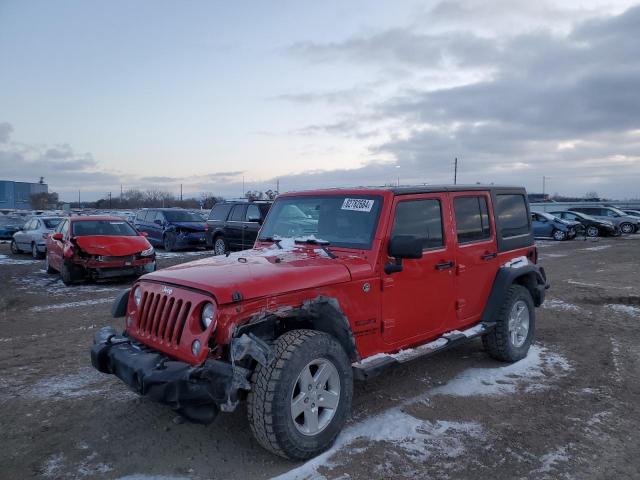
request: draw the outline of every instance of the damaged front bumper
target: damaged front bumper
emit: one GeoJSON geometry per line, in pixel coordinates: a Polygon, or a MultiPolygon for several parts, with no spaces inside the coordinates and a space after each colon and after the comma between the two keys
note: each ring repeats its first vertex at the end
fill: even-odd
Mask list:
{"type": "Polygon", "coordinates": [[[250,390],[248,378],[252,371],[229,363],[212,359],[206,360],[201,366],[194,366],[184,362],[173,360],[165,355],[135,341],[124,335],[120,335],[111,327],[105,327],[96,333],[91,351],[92,365],[100,372],[115,375],[137,393],[169,406],[187,419],[197,423],[211,423],[220,411],[233,411],[237,405],[239,390],[250,390]]]}

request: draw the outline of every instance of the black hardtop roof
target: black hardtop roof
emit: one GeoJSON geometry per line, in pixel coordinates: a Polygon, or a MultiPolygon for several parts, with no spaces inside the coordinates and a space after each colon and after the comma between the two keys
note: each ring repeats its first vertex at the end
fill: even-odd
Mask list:
{"type": "Polygon", "coordinates": [[[387,189],[391,191],[396,195],[401,195],[425,193],[448,192],[481,191],[518,191],[525,192],[525,188],[521,186],[507,185],[482,185],[475,184],[471,185],[434,185],[388,187],[387,189]]]}

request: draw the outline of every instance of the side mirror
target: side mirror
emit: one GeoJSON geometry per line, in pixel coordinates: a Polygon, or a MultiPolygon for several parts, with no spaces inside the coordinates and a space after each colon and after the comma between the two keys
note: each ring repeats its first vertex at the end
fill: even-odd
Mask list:
{"type": "Polygon", "coordinates": [[[261,223],[262,221],[263,220],[259,217],[248,217],[247,220],[249,222],[261,223]]]}
{"type": "Polygon", "coordinates": [[[160,226],[162,226],[163,225],[163,221],[159,219],[155,219],[154,222],[156,224],[160,226]]]}
{"type": "Polygon", "coordinates": [[[402,259],[420,259],[423,255],[423,239],[419,237],[411,235],[398,235],[391,238],[388,245],[388,255],[395,258],[395,263],[390,263],[385,265],[385,273],[389,274],[394,273],[401,272],[403,268],[402,263],[402,259]]]}
{"type": "Polygon", "coordinates": [[[58,241],[62,241],[64,237],[62,233],[53,233],[51,236],[52,239],[58,241]]]}

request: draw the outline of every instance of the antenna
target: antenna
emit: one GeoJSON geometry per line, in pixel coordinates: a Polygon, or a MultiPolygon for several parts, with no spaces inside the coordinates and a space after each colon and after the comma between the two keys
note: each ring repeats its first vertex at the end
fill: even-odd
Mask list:
{"type": "Polygon", "coordinates": [[[454,185],[458,184],[457,183],[457,177],[458,161],[457,157],[455,157],[454,162],[454,185]]]}

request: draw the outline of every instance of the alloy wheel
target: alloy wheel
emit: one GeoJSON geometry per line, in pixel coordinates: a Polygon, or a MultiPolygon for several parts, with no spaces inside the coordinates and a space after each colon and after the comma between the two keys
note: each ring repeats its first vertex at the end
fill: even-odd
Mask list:
{"type": "Polygon", "coordinates": [[[226,246],[225,241],[221,238],[219,238],[215,240],[214,247],[214,251],[215,255],[224,255],[226,252],[226,246]]]}
{"type": "Polygon", "coordinates": [[[517,300],[512,307],[509,316],[509,335],[510,341],[514,347],[519,348],[525,343],[529,330],[530,321],[529,320],[529,309],[526,303],[522,300],[517,300]]]}

